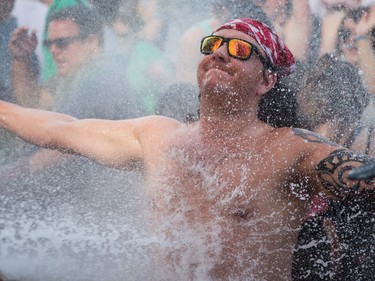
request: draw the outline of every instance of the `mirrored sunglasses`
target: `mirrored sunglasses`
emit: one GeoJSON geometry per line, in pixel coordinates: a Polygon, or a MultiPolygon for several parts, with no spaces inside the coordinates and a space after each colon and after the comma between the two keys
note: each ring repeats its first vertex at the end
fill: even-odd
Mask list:
{"type": "Polygon", "coordinates": [[[262,56],[258,48],[253,44],[247,41],[241,39],[235,38],[226,38],[219,36],[214,35],[210,35],[203,38],[201,42],[200,48],[200,52],[205,55],[210,55],[219,48],[225,43],[227,43],[227,51],[229,55],[234,58],[242,60],[249,60],[254,52],[259,59],[267,68],[271,68],[269,62],[266,58],[262,56]]]}

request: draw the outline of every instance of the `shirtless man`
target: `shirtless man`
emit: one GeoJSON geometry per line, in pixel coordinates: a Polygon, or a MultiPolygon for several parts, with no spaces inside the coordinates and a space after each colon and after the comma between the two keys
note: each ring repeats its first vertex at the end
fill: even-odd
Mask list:
{"type": "Polygon", "coordinates": [[[261,23],[250,19],[240,19],[223,25],[203,41],[200,51],[205,55],[198,66],[198,83],[201,95],[200,121],[187,125],[162,116],[150,116],[132,120],[114,121],[88,119],[78,120],[70,116],[50,112],[24,108],[4,102],[0,102],[0,114],[1,126],[40,146],[85,155],[103,164],[121,168],[138,166],[143,168],[147,184],[152,230],[157,239],[155,254],[159,263],[151,280],[291,280],[291,259],[299,228],[304,219],[312,195],[319,193],[323,196],[342,197],[346,195],[361,196],[372,196],[374,185],[368,182],[348,180],[346,175],[351,168],[366,164],[374,159],[358,156],[307,131],[288,128],[274,128],[257,119],[257,109],[260,98],[272,88],[279,76],[285,75],[292,71],[294,63],[293,56],[276,34],[261,23]]]}

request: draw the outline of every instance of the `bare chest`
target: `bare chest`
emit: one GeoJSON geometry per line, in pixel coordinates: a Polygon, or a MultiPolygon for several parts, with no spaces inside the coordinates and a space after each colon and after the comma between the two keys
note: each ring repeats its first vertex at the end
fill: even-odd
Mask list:
{"type": "Polygon", "coordinates": [[[209,219],[213,216],[220,216],[232,219],[247,219],[258,216],[264,216],[278,208],[277,202],[288,199],[283,189],[287,177],[291,170],[285,167],[294,166],[286,156],[279,155],[277,160],[267,151],[249,152],[213,150],[197,153],[192,149],[188,150],[175,148],[169,151],[166,164],[159,173],[159,185],[161,193],[157,200],[161,206],[165,206],[172,212],[191,209],[195,219],[200,217],[202,220],[209,219]]]}
{"type": "MultiPolygon", "coordinates": [[[[176,256],[174,260],[184,259],[184,252],[194,252],[183,265],[179,264],[179,268],[186,266],[186,270],[190,271],[196,264],[205,264],[207,272],[212,276],[235,276],[239,274],[246,276],[262,276],[257,274],[258,267],[283,266],[284,260],[278,258],[274,253],[283,253],[283,257],[289,257],[296,238],[296,230],[301,222],[299,213],[301,209],[297,208],[285,190],[281,183],[288,173],[288,169],[281,168],[289,160],[281,156],[277,162],[267,152],[255,153],[245,153],[233,151],[228,152],[215,150],[205,153],[194,153],[194,150],[172,149],[168,155],[165,167],[158,172],[159,177],[158,186],[153,189],[154,211],[159,217],[157,227],[171,246],[166,255],[171,255],[171,250],[176,256]],[[256,262],[248,257],[258,257],[256,262]],[[284,161],[282,166],[278,161],[284,161]],[[228,258],[232,256],[236,259],[228,258]]],[[[277,280],[272,276],[267,280],[277,280]]],[[[285,272],[290,272],[289,268],[285,268],[285,272]]]]}

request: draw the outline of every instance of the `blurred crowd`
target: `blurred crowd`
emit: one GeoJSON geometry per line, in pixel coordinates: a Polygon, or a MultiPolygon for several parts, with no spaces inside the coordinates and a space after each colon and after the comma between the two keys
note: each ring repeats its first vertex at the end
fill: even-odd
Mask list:
{"type": "MultiPolygon", "coordinates": [[[[280,80],[275,90],[261,103],[259,118],[275,126],[286,126],[306,128],[355,151],[374,155],[375,146],[375,0],[206,0],[200,1],[188,0],[171,1],[161,0],[1,0],[0,5],[0,36],[1,40],[0,65],[0,99],[31,107],[69,114],[79,118],[123,119],[155,114],[164,115],[186,123],[195,122],[199,117],[199,94],[196,78],[197,65],[202,55],[199,51],[200,40],[229,19],[241,17],[250,17],[267,23],[281,36],[296,58],[296,68],[293,74],[280,80]]],[[[57,186],[64,182],[69,190],[93,185],[95,181],[103,182],[114,177],[124,177],[119,172],[106,169],[80,156],[67,156],[59,152],[37,148],[22,141],[8,132],[0,131],[0,161],[1,185],[42,185],[57,186]],[[25,178],[25,174],[35,178],[32,182],[25,178]]]]}

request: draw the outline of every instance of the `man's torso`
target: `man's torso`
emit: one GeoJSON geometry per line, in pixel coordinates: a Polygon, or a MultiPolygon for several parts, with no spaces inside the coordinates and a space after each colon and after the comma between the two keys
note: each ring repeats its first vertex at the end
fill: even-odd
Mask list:
{"type": "Polygon", "coordinates": [[[178,270],[182,277],[190,276],[194,279],[211,278],[218,280],[227,280],[231,277],[273,280],[286,280],[290,278],[290,270],[292,249],[296,241],[299,228],[305,216],[310,194],[307,188],[308,178],[305,185],[296,184],[302,180],[295,178],[295,173],[298,168],[299,161],[302,157],[302,147],[292,143],[290,129],[281,129],[263,135],[254,140],[243,141],[241,136],[232,140],[219,141],[208,145],[203,144],[198,134],[194,133],[186,135],[183,131],[174,135],[171,142],[166,144],[160,155],[153,155],[158,162],[149,167],[158,167],[151,171],[151,182],[153,187],[150,192],[156,232],[165,233],[160,246],[171,267],[166,271],[178,270]]]}

